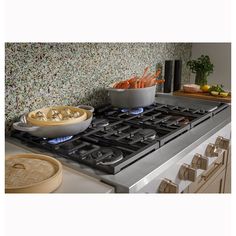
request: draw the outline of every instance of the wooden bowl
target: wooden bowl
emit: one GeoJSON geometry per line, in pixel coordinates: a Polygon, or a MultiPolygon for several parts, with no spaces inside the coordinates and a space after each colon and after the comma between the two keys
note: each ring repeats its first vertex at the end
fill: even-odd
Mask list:
{"type": "Polygon", "coordinates": [[[5,193],[48,193],[52,192],[58,188],[62,181],[62,166],[60,162],[53,158],[49,156],[39,154],[29,153],[22,154],[18,154],[12,155],[6,157],[5,166],[5,193]]]}
{"type": "Polygon", "coordinates": [[[32,125],[37,126],[54,126],[71,124],[76,123],[83,121],[87,119],[87,115],[86,110],[80,108],[69,106],[56,106],[52,107],[49,107],[36,110],[28,113],[26,120],[32,125]],[[35,118],[36,113],[40,111],[41,112],[42,112],[49,118],[51,110],[54,109],[60,112],[61,112],[67,108],[69,109],[73,112],[79,112],[79,117],[68,120],[52,121],[54,120],[47,119],[46,121],[42,120],[39,120],[35,118]]]}

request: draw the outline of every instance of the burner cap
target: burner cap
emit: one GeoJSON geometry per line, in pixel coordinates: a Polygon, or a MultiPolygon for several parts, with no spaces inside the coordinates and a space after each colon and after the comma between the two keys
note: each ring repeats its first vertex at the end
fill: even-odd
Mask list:
{"type": "Polygon", "coordinates": [[[119,150],[111,148],[100,148],[100,149],[96,151],[91,154],[93,159],[97,162],[97,164],[105,165],[109,165],[114,164],[122,159],[123,159],[123,153],[119,150]]]}
{"type": "Polygon", "coordinates": [[[190,123],[190,120],[187,118],[184,119],[178,123],[185,125],[186,125],[190,123]]]}
{"type": "Polygon", "coordinates": [[[156,131],[151,129],[142,129],[139,133],[149,140],[155,140],[156,136],[156,131]]]}
{"type": "Polygon", "coordinates": [[[139,108],[129,109],[123,108],[125,109],[121,109],[121,113],[122,112],[126,113],[127,112],[132,115],[136,115],[140,114],[145,110],[143,108],[139,108]]]}
{"type": "Polygon", "coordinates": [[[104,127],[109,125],[109,121],[106,119],[101,119],[103,118],[100,119],[99,118],[95,119],[92,123],[92,126],[95,127],[104,127]]]}

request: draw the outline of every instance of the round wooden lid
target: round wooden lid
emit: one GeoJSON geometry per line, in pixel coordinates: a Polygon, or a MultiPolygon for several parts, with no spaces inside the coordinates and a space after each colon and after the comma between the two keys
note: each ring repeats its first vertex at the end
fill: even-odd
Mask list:
{"type": "Polygon", "coordinates": [[[79,108],[71,106],[55,106],[53,107],[48,107],[36,110],[28,113],[27,117],[27,121],[31,124],[37,126],[51,126],[64,125],[76,123],[83,121],[87,119],[87,114],[86,110],[79,108]]]}
{"type": "Polygon", "coordinates": [[[6,157],[5,166],[5,188],[6,192],[19,193],[42,193],[51,192],[55,190],[61,183],[62,179],[62,166],[60,162],[53,158],[45,155],[29,153],[19,154],[13,155],[6,157]]]}

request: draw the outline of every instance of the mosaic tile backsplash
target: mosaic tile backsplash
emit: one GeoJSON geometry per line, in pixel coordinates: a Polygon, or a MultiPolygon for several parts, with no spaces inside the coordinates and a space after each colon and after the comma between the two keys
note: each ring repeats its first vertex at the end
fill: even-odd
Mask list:
{"type": "Polygon", "coordinates": [[[192,45],[189,43],[5,43],[5,103],[6,131],[8,131],[14,121],[18,120],[20,115],[26,112],[47,106],[58,105],[71,105],[86,104],[94,106],[98,106],[108,102],[107,93],[105,89],[113,82],[129,78],[133,74],[142,74],[145,67],[150,65],[152,71],[155,71],[157,63],[164,63],[164,60],[181,59],[183,63],[182,74],[182,83],[188,82],[190,78],[190,73],[186,66],[186,62],[190,59],[192,45]]]}

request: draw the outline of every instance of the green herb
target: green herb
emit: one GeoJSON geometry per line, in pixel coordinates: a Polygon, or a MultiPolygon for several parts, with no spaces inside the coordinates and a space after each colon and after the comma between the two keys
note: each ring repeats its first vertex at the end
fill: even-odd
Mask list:
{"type": "Polygon", "coordinates": [[[211,86],[213,87],[209,88],[208,92],[212,92],[213,91],[221,93],[221,92],[225,92],[223,89],[223,85],[222,84],[220,85],[217,84],[216,86],[211,86]]]}
{"type": "Polygon", "coordinates": [[[211,62],[209,56],[205,55],[201,55],[197,60],[191,60],[187,62],[187,66],[191,69],[192,73],[196,73],[199,72],[207,75],[207,76],[213,72],[214,65],[211,62]]]}

